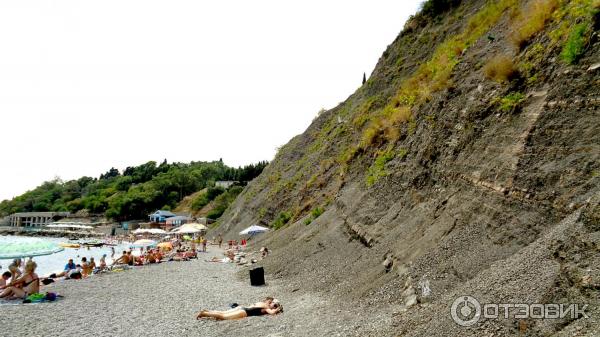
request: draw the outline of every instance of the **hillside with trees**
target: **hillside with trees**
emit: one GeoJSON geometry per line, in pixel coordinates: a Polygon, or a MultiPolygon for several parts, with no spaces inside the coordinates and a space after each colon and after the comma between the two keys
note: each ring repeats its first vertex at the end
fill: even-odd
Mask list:
{"type": "MultiPolygon", "coordinates": [[[[127,219],[144,219],[148,214],[157,209],[173,209],[185,196],[208,187],[212,188],[216,180],[230,180],[239,181],[243,184],[258,176],[268,163],[266,161],[237,168],[228,167],[222,161],[181,163],[169,163],[165,160],[161,164],[151,161],[141,165],[127,168],[121,172],[117,168],[112,168],[98,178],[82,177],[76,180],[64,181],[57,179],[45,182],[36,188],[10,200],[5,200],[0,203],[0,216],[5,216],[12,213],[34,211],[63,211],[76,212],[83,210],[96,214],[104,214],[107,218],[119,221],[127,219]]],[[[229,197],[220,197],[225,202],[232,199],[231,195],[239,193],[242,188],[238,187],[235,191],[226,193],[220,192],[229,197]]],[[[221,201],[217,217],[223,213],[225,205],[221,201]]]]}

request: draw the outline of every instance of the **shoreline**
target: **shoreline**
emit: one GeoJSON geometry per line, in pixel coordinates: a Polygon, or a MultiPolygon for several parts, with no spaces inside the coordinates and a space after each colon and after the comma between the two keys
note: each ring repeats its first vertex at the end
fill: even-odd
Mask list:
{"type": "Polygon", "coordinates": [[[97,233],[93,232],[87,233],[83,233],[79,231],[73,231],[54,229],[41,229],[43,228],[26,229],[22,227],[16,227],[2,226],[0,229],[0,236],[7,235],[17,236],[38,237],[51,237],[80,238],[101,238],[105,236],[103,233],[97,233]]]}

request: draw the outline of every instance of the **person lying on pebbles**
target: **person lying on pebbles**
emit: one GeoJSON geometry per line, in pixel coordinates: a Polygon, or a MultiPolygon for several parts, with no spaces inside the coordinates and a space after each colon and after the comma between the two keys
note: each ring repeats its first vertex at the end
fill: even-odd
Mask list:
{"type": "Polygon", "coordinates": [[[275,315],[283,312],[283,308],[277,299],[268,296],[264,301],[256,303],[248,307],[238,307],[225,311],[219,311],[201,310],[197,315],[197,319],[204,318],[214,318],[218,320],[228,320],[239,319],[254,316],[275,315]]]}

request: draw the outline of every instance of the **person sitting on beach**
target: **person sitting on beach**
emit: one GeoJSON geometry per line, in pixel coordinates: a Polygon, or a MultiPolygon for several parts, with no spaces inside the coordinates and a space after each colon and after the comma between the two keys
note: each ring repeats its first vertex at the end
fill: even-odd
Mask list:
{"type": "Polygon", "coordinates": [[[105,270],[107,267],[106,261],[105,261],[107,254],[103,254],[103,255],[100,260],[99,269],[100,270],[105,270]]]}
{"type": "Polygon", "coordinates": [[[1,278],[0,279],[0,287],[2,286],[6,286],[6,285],[11,277],[12,276],[11,272],[7,271],[3,273],[1,278]]]}
{"type": "Polygon", "coordinates": [[[161,249],[157,249],[155,252],[155,257],[157,261],[157,263],[160,263],[162,261],[163,257],[163,255],[161,251],[159,250],[161,249]]]}
{"type": "Polygon", "coordinates": [[[12,275],[12,277],[11,281],[13,281],[17,279],[22,273],[20,269],[22,263],[20,258],[16,258],[18,259],[14,259],[12,263],[10,264],[8,268],[12,275]]]}
{"type": "Polygon", "coordinates": [[[261,258],[263,258],[267,257],[269,253],[269,249],[266,247],[261,247],[260,251],[261,253],[261,258]]]}
{"type": "Polygon", "coordinates": [[[118,259],[113,262],[113,265],[122,264],[129,265],[129,260],[130,262],[129,256],[126,251],[123,251],[122,254],[122,256],[118,258],[118,259]]]}
{"type": "Polygon", "coordinates": [[[10,299],[25,298],[29,294],[39,293],[40,283],[39,278],[35,271],[37,264],[33,261],[28,261],[25,267],[25,272],[17,279],[12,281],[8,284],[0,287],[0,288],[5,290],[0,294],[0,298],[8,297],[10,299]]]}
{"type": "Polygon", "coordinates": [[[129,254],[130,261],[129,265],[141,266],[145,264],[145,255],[135,256],[130,253],[129,254]]]}
{"type": "Polygon", "coordinates": [[[71,270],[76,269],[76,266],[73,260],[74,259],[69,259],[67,264],[65,265],[64,270],[65,271],[67,272],[71,270]]]}
{"type": "Polygon", "coordinates": [[[89,265],[88,265],[89,267],[88,268],[90,272],[91,275],[95,270],[97,266],[96,265],[94,257],[90,257],[89,265]]]}
{"type": "Polygon", "coordinates": [[[225,311],[217,311],[201,310],[197,315],[196,319],[205,318],[214,318],[218,320],[226,320],[239,319],[254,316],[271,315],[275,315],[283,312],[283,308],[279,301],[268,297],[265,301],[256,303],[254,305],[247,307],[238,307],[225,311]]]}
{"type": "Polygon", "coordinates": [[[63,272],[56,274],[54,273],[49,276],[49,278],[54,278],[66,276],[69,272],[77,268],[76,267],[76,266],[72,259],[69,259],[67,264],[65,266],[63,272]]]}
{"type": "Polygon", "coordinates": [[[82,257],[81,262],[82,273],[83,277],[86,277],[90,275],[91,273],[91,269],[86,257],[82,257]]]}
{"type": "Polygon", "coordinates": [[[70,270],[65,277],[65,279],[82,279],[83,275],[82,274],[82,269],[81,265],[77,264],[75,269],[70,270]]]}

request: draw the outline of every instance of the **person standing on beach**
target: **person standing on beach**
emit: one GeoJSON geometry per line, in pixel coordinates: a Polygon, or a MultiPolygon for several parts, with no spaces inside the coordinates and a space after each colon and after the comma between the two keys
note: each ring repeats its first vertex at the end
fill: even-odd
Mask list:
{"type": "Polygon", "coordinates": [[[115,250],[113,246],[111,246],[111,259],[113,259],[114,261],[115,250]]]}
{"type": "Polygon", "coordinates": [[[218,237],[218,243],[220,249],[223,241],[222,235],[220,233],[218,237]]]}
{"type": "Polygon", "coordinates": [[[202,251],[204,252],[208,251],[206,249],[208,240],[205,238],[203,238],[202,241],[202,251]]]}

